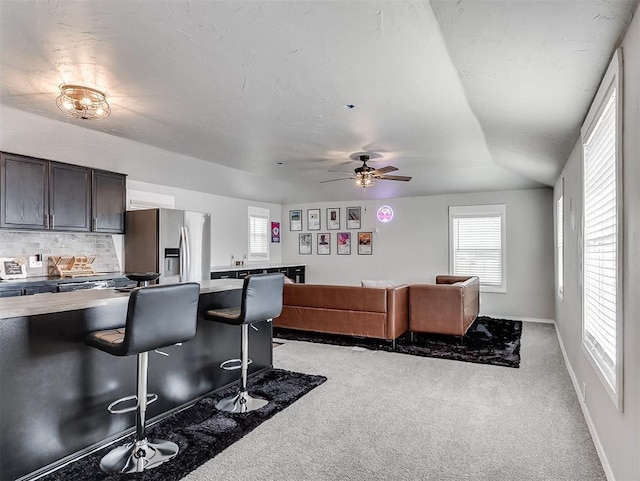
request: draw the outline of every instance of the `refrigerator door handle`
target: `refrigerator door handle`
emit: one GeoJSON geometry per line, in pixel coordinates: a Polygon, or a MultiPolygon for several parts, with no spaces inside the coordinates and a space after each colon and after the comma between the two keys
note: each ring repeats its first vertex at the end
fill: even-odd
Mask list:
{"type": "Polygon", "coordinates": [[[185,282],[189,281],[190,277],[189,269],[190,263],[190,255],[189,244],[188,231],[186,227],[181,227],[181,264],[180,281],[185,282]]]}

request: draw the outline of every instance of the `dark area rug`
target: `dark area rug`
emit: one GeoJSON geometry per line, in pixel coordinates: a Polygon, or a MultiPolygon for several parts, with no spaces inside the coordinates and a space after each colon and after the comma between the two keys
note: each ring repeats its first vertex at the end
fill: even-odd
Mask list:
{"type": "Polygon", "coordinates": [[[233,386],[217,393],[213,396],[204,398],[188,409],[178,412],[147,429],[147,438],[155,437],[172,441],[179,445],[180,451],[174,459],[146,472],[130,474],[104,474],[99,467],[100,459],[113,448],[129,442],[133,436],[129,437],[40,479],[48,481],[112,481],[116,480],[173,481],[179,480],[235,442],[265,421],[326,381],[325,377],[274,369],[249,379],[249,393],[269,399],[269,404],[263,408],[246,414],[233,414],[220,412],[214,407],[218,399],[234,394],[237,390],[237,386],[233,386]]]}
{"type": "MultiPolygon", "coordinates": [[[[395,352],[413,355],[517,368],[520,364],[520,352],[522,325],[522,321],[496,319],[479,315],[464,337],[415,333],[413,342],[408,333],[400,337],[396,342],[395,352]]],[[[309,332],[273,327],[273,338],[323,343],[346,346],[355,346],[375,350],[394,351],[391,342],[377,339],[309,332]]]]}

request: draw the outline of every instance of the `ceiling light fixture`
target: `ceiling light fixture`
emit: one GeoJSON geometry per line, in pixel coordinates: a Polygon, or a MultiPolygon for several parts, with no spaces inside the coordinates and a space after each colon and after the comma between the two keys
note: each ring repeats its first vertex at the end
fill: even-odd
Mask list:
{"type": "Polygon", "coordinates": [[[356,174],[356,185],[364,188],[371,187],[375,184],[375,178],[372,172],[364,172],[356,174]]]}
{"type": "Polygon", "coordinates": [[[99,90],[93,88],[71,84],[62,84],[60,87],[61,93],[56,102],[60,110],[66,114],[76,118],[88,120],[98,119],[103,119],[109,116],[111,112],[110,106],[106,100],[106,94],[99,90]]]}

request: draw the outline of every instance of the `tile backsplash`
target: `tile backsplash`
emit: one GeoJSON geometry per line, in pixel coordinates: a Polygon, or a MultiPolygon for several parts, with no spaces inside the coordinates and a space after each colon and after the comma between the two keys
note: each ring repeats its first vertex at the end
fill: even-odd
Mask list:
{"type": "Polygon", "coordinates": [[[97,256],[93,266],[96,272],[121,272],[112,235],[108,234],[99,234],[56,232],[44,232],[0,231],[0,257],[18,257],[23,259],[27,268],[27,277],[48,276],[48,257],[54,255],[74,255],[97,256]],[[41,268],[29,268],[28,257],[41,253],[43,262],[41,268]]]}

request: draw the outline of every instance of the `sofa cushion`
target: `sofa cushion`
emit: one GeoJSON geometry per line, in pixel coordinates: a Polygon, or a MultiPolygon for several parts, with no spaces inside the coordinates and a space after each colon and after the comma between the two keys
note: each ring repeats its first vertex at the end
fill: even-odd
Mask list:
{"type": "Polygon", "coordinates": [[[308,284],[285,284],[283,291],[283,305],[342,310],[373,312],[386,313],[387,305],[387,290],[382,288],[366,288],[354,286],[320,285],[308,284]]]}
{"type": "Polygon", "coordinates": [[[273,319],[273,325],[277,327],[347,335],[362,336],[392,340],[406,332],[408,328],[408,303],[409,285],[391,288],[373,288],[349,286],[301,284],[285,284],[283,291],[283,309],[281,315],[273,319]]]}
{"type": "Polygon", "coordinates": [[[391,280],[361,280],[361,286],[364,287],[390,288],[398,287],[404,284],[402,284],[391,280]]]}
{"type": "Polygon", "coordinates": [[[387,317],[385,313],[348,310],[326,309],[284,305],[282,313],[278,318],[274,319],[274,326],[278,327],[335,334],[361,336],[387,339],[387,317]]]}

